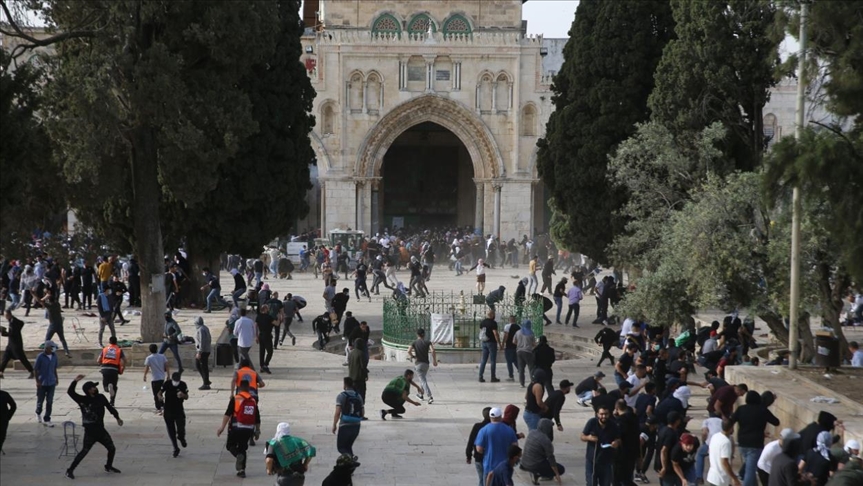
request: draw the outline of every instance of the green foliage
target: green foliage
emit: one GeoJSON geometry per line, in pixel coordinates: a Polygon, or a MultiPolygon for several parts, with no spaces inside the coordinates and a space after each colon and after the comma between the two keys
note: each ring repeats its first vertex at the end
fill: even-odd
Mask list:
{"type": "Polygon", "coordinates": [[[609,163],[609,178],[612,183],[621,188],[629,195],[628,201],[618,212],[619,216],[627,221],[624,231],[615,238],[609,249],[613,264],[619,268],[655,271],[665,256],[657,251],[663,230],[689,199],[692,190],[700,187],[706,180],[709,173],[727,174],[730,165],[717,147],[726,134],[720,123],[715,123],[699,132],[683,132],[676,135],[656,121],[638,125],[638,132],[620,145],[609,163]]]}
{"type": "Polygon", "coordinates": [[[0,49],[0,130],[0,209],[0,249],[5,251],[29,241],[30,232],[39,229],[57,232],[61,229],[66,211],[65,191],[51,157],[51,144],[44,125],[38,115],[42,100],[39,87],[44,81],[44,72],[33,62],[24,63],[12,70],[11,60],[5,50],[0,49]]]}
{"type": "Polygon", "coordinates": [[[548,122],[546,138],[539,141],[538,170],[558,209],[554,232],[562,246],[582,253],[599,262],[608,262],[606,248],[623,224],[615,214],[625,201],[625,196],[620,189],[613,187],[607,179],[608,158],[617,145],[635,132],[635,124],[649,119],[647,99],[654,86],[653,74],[664,47],[673,34],[673,24],[668,0],[648,0],[633,2],[582,0],[579,4],[570,32],[571,37],[564,50],[564,63],[553,84],[555,111],[548,122]]]}
{"type": "Polygon", "coordinates": [[[774,28],[775,6],[772,0],[734,0],[711,1],[671,0],[677,38],[668,43],[655,73],[656,87],[651,95],[649,104],[654,119],[674,132],[690,130],[698,131],[719,120],[729,132],[722,151],[742,170],[751,170],[759,166],[765,143],[763,136],[762,110],[769,97],[769,89],[775,84],[774,73],[779,63],[777,47],[782,38],[781,32],[774,28]]]}
{"type": "Polygon", "coordinates": [[[258,132],[239,143],[236,155],[213,171],[219,178],[213,191],[200,191],[201,201],[194,205],[168,204],[166,208],[172,235],[178,239],[184,237],[192,254],[205,259],[216,258],[222,251],[250,255],[259,254],[262,246],[277,236],[285,234],[294,222],[307,214],[306,192],[310,187],[309,165],[315,157],[308,137],[315,120],[310,114],[315,93],[304,67],[299,61],[302,51],[300,41],[299,0],[283,0],[279,2],[278,33],[275,50],[252,67],[239,83],[240,91],[246,94],[251,102],[251,115],[259,127],[258,132]]]}

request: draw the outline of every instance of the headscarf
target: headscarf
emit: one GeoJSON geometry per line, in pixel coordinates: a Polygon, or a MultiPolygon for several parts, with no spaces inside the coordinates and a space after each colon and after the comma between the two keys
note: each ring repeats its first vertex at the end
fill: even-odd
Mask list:
{"type": "Polygon", "coordinates": [[[521,330],[522,334],[529,337],[534,335],[533,331],[532,330],[532,322],[528,319],[524,319],[522,322],[520,331],[521,330]]]}
{"type": "Polygon", "coordinates": [[[234,276],[238,274],[238,270],[235,268],[234,268],[230,270],[231,275],[234,276]]]}
{"type": "Polygon", "coordinates": [[[502,421],[511,427],[515,430],[516,424],[517,419],[520,411],[520,408],[512,404],[510,404],[505,407],[503,416],[502,421]]]}
{"type": "Polygon", "coordinates": [[[204,321],[202,317],[201,316],[197,316],[194,320],[194,323],[196,327],[200,327],[204,325],[204,321]]]}
{"type": "Polygon", "coordinates": [[[819,452],[824,459],[829,460],[830,456],[829,449],[832,444],[832,434],[828,431],[823,431],[818,434],[816,441],[816,446],[814,449],[819,452]]]}
{"type": "Polygon", "coordinates": [[[277,425],[277,430],[273,438],[275,441],[279,440],[283,437],[290,435],[290,426],[287,422],[282,422],[277,425]]]}
{"type": "Polygon", "coordinates": [[[524,286],[526,286],[527,285],[529,281],[527,277],[525,277],[519,282],[524,286]]]}

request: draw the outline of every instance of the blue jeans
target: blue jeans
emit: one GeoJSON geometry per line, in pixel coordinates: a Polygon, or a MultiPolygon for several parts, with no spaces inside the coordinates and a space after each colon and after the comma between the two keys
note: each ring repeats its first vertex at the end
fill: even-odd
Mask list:
{"type": "Polygon", "coordinates": [[[226,301],[220,296],[220,289],[211,289],[207,296],[207,305],[206,310],[211,312],[211,304],[213,301],[217,301],[226,306],[228,305],[226,301]]]}
{"type": "Polygon", "coordinates": [[[709,454],[708,443],[702,443],[697,452],[696,458],[695,469],[695,474],[696,478],[704,480],[704,470],[705,460],[709,454]]]}
{"type": "Polygon", "coordinates": [[[246,288],[242,288],[235,291],[231,294],[234,307],[238,307],[239,305],[238,299],[246,292],[246,288]]]}
{"type": "Polygon", "coordinates": [[[263,272],[254,272],[254,276],[258,284],[262,284],[263,272]]]}
{"type": "Polygon", "coordinates": [[[161,345],[159,350],[159,354],[165,354],[165,351],[169,349],[171,350],[177,364],[178,371],[182,373],[183,369],[182,363],[179,352],[178,344],[174,343],[173,344],[163,341],[162,345],[161,345]]]}
{"type": "Polygon", "coordinates": [[[554,297],[554,300],[557,307],[556,321],[555,322],[560,324],[560,320],[562,308],[562,297],[554,297]]]}
{"type": "Polygon", "coordinates": [[[492,379],[496,378],[496,359],[498,348],[497,342],[491,341],[487,341],[482,343],[482,356],[479,371],[479,378],[483,378],[486,365],[490,357],[491,365],[491,375],[492,379]]]}
{"type": "Polygon", "coordinates": [[[37,399],[36,414],[41,415],[43,406],[43,402],[45,402],[45,410],[44,421],[49,422],[51,418],[54,394],[56,386],[41,385],[37,389],[37,399]]]}
{"type": "Polygon", "coordinates": [[[743,466],[741,470],[743,473],[743,486],[758,486],[757,467],[757,461],[759,460],[762,450],[762,448],[739,447],[739,448],[743,462],[743,466]]]}
{"type": "Polygon", "coordinates": [[[481,486],[485,486],[485,482],[483,465],[481,461],[474,460],[475,468],[478,475],[479,482],[478,485],[481,486]]]}
{"type": "Polygon", "coordinates": [[[540,415],[530,411],[525,410],[523,414],[523,418],[528,427],[528,430],[531,431],[536,430],[541,417],[540,415]]]}
{"type": "Polygon", "coordinates": [[[505,356],[508,374],[509,378],[512,379],[514,378],[514,371],[517,365],[517,348],[505,348],[505,356]]]}
{"type": "Polygon", "coordinates": [[[593,396],[593,391],[589,391],[591,390],[585,392],[580,395],[577,397],[583,401],[587,401],[592,400],[593,396]]]}
{"type": "Polygon", "coordinates": [[[360,423],[355,423],[351,424],[340,424],[338,428],[337,437],[337,449],[340,454],[347,454],[353,457],[353,445],[359,434],[360,430],[360,423]]]}

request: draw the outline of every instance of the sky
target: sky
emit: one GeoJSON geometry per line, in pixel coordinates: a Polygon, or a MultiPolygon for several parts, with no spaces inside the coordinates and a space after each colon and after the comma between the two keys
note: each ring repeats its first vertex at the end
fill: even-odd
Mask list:
{"type": "Polygon", "coordinates": [[[522,19],[528,21],[528,34],[541,34],[547,38],[568,38],[568,31],[574,19],[574,14],[579,0],[528,0],[523,6],[522,19]]]}

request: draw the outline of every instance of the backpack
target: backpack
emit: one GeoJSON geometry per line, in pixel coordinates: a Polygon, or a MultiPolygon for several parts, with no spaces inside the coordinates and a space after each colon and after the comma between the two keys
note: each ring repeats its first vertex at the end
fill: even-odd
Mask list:
{"type": "Polygon", "coordinates": [[[344,391],[346,398],[345,404],[342,408],[342,416],[349,417],[356,419],[358,421],[362,419],[364,406],[362,399],[358,393],[354,391],[350,392],[344,391]]]}
{"type": "Polygon", "coordinates": [[[490,340],[487,329],[488,328],[480,327],[479,332],[479,340],[482,342],[487,342],[490,340]]]}
{"type": "Polygon", "coordinates": [[[250,397],[243,397],[243,400],[240,404],[239,408],[235,407],[235,419],[238,427],[243,428],[254,428],[256,424],[256,403],[253,397],[249,396],[250,397]]]}

